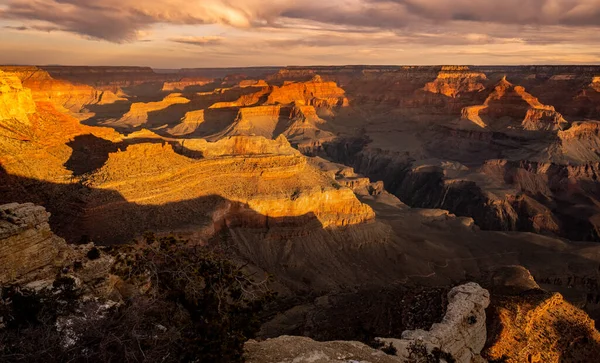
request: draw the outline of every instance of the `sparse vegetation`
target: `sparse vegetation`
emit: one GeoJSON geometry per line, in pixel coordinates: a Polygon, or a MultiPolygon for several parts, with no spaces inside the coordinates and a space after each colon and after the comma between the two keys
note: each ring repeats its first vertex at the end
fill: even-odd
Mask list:
{"type": "Polygon", "coordinates": [[[389,344],[382,347],[381,350],[385,353],[389,355],[397,355],[397,350],[394,346],[393,343],[389,343],[389,344]]]}
{"type": "Polygon", "coordinates": [[[410,363],[438,363],[442,362],[451,363],[455,363],[456,361],[451,354],[444,352],[438,348],[434,348],[430,353],[426,346],[422,342],[416,341],[408,347],[409,354],[407,362],[410,363]]]}
{"type": "Polygon", "coordinates": [[[272,296],[266,286],[266,281],[255,281],[238,265],[205,247],[191,246],[175,238],[156,238],[149,233],[144,242],[117,248],[112,251],[116,258],[112,273],[120,277],[130,293],[122,305],[113,307],[105,301],[96,299],[82,300],[73,278],[59,277],[52,288],[36,292],[14,286],[3,289],[0,315],[7,326],[0,330],[0,362],[242,362],[244,342],[255,334],[261,324],[257,314],[272,296]]]}

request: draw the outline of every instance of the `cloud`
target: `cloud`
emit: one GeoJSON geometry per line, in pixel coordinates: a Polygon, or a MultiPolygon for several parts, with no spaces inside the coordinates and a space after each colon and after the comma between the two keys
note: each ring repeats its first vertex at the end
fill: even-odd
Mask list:
{"type": "Polygon", "coordinates": [[[500,1],[484,0],[475,1],[469,0],[454,0],[450,1],[436,0],[369,0],[374,3],[392,3],[407,10],[411,13],[426,19],[447,21],[456,20],[464,20],[478,22],[488,22],[505,24],[542,25],[596,26],[600,24],[600,0],[504,0],[500,1]]]}
{"type": "MultiPolygon", "coordinates": [[[[204,0],[200,1],[178,0],[104,0],[100,2],[92,2],[88,0],[7,0],[9,1],[0,15],[4,19],[39,22],[56,26],[66,31],[94,38],[117,42],[136,41],[138,32],[150,28],[157,23],[176,24],[224,24],[240,28],[246,28],[271,22],[275,13],[264,10],[259,0],[204,0]]],[[[275,0],[273,5],[267,7],[276,10],[279,0],[275,0]]]]}
{"type": "Polygon", "coordinates": [[[40,31],[45,32],[60,31],[61,29],[55,26],[42,26],[38,25],[26,26],[22,25],[20,26],[4,26],[5,30],[6,29],[17,31],[40,31]]]}
{"type": "Polygon", "coordinates": [[[104,0],[100,1],[80,0],[8,0],[0,12],[0,18],[22,21],[26,27],[32,22],[93,38],[117,42],[137,41],[139,32],[150,29],[157,24],[221,24],[241,29],[288,28],[311,26],[317,30],[337,27],[337,31],[369,32],[385,30],[404,31],[426,28],[430,31],[449,33],[460,23],[496,24],[522,26],[554,26],[579,27],[600,25],[600,0],[376,0],[333,0],[329,1],[311,0],[272,0],[267,2],[260,0],[104,0]]]}
{"type": "MultiPolygon", "coordinates": [[[[24,32],[23,36],[42,42],[47,40],[35,32],[61,31],[51,37],[66,48],[76,40],[80,46],[87,43],[65,33],[75,34],[86,39],[105,40],[103,44],[89,43],[99,49],[110,49],[106,57],[136,52],[158,58],[158,49],[170,54],[159,59],[166,64],[169,57],[179,57],[190,63],[199,62],[198,54],[203,54],[202,59],[217,65],[239,63],[239,65],[326,62],[333,64],[352,63],[444,62],[492,63],[509,59],[513,62],[557,62],[567,59],[584,59],[588,62],[599,62],[597,50],[600,40],[596,35],[600,30],[600,0],[298,0],[0,0],[0,18],[7,31],[24,32]]],[[[5,37],[0,45],[22,46],[5,37]]],[[[29,52],[22,57],[29,61],[29,52]]]]}
{"type": "Polygon", "coordinates": [[[197,46],[216,45],[221,44],[224,40],[224,38],[219,36],[188,36],[184,37],[172,38],[169,41],[183,44],[195,45],[197,46]]]}

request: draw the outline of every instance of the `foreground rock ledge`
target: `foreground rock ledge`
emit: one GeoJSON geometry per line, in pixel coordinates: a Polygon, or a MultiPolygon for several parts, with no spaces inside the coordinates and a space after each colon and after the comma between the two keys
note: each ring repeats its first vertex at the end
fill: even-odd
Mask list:
{"type": "Polygon", "coordinates": [[[0,205],[0,284],[20,278],[34,271],[51,265],[58,261],[61,251],[66,249],[66,241],[53,234],[48,223],[50,213],[46,212],[45,208],[31,203],[20,204],[16,203],[0,205]]]}
{"type": "Polygon", "coordinates": [[[429,331],[420,330],[406,331],[402,334],[402,339],[385,338],[378,338],[382,343],[391,344],[397,349],[397,356],[388,355],[379,350],[370,347],[360,342],[344,341],[318,342],[306,337],[283,336],[260,342],[253,340],[246,343],[247,361],[251,363],[304,363],[351,362],[372,363],[409,362],[409,349],[416,344],[423,344],[429,352],[437,348],[451,355],[457,363],[484,362],[480,355],[486,341],[486,319],[485,310],[490,302],[489,292],[474,282],[453,288],[448,294],[449,302],[446,314],[441,323],[434,324],[429,331]]]}

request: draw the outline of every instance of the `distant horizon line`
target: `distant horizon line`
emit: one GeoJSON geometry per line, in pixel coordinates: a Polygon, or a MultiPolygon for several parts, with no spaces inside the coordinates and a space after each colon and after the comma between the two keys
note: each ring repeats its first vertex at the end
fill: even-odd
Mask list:
{"type": "Polygon", "coordinates": [[[328,65],[319,64],[309,65],[283,65],[237,66],[212,66],[190,67],[171,68],[147,66],[148,65],[79,65],[57,64],[0,64],[0,67],[57,67],[82,68],[86,67],[105,68],[149,68],[153,70],[171,70],[173,71],[191,69],[260,69],[283,68],[309,68],[313,67],[318,68],[371,67],[375,68],[379,67],[383,68],[414,67],[442,67],[446,66],[465,67],[600,67],[600,63],[580,64],[575,63],[547,64],[449,64],[360,64],[328,65]]]}

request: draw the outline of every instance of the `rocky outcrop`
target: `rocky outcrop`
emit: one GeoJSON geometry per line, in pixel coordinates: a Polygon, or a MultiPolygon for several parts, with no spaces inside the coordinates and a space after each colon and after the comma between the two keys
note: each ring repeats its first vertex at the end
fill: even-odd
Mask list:
{"type": "Polygon", "coordinates": [[[513,267],[509,270],[510,274],[509,279],[503,278],[501,288],[494,289],[488,323],[488,341],[483,356],[491,361],[501,360],[508,363],[527,362],[537,363],[580,362],[594,362],[600,352],[600,333],[596,329],[594,321],[583,311],[565,300],[561,294],[541,290],[527,271],[521,272],[513,267]]]}
{"type": "Polygon", "coordinates": [[[464,363],[477,362],[481,360],[480,354],[486,342],[486,315],[485,310],[490,302],[490,293],[475,283],[469,283],[453,288],[448,294],[448,306],[447,311],[441,323],[434,324],[429,331],[420,330],[406,331],[402,334],[402,339],[378,338],[381,342],[392,345],[398,350],[398,355],[408,359],[411,346],[418,342],[424,344],[429,351],[438,349],[451,355],[457,363],[464,363]]]}
{"type": "Polygon", "coordinates": [[[172,93],[167,96],[161,101],[145,103],[133,103],[131,106],[129,111],[123,117],[116,121],[107,123],[109,125],[116,127],[136,127],[147,124],[156,125],[166,124],[174,118],[170,113],[169,107],[175,105],[186,104],[190,102],[190,100],[179,93],[172,93]]]}
{"type": "Polygon", "coordinates": [[[409,156],[398,153],[392,153],[367,147],[359,140],[336,141],[325,145],[325,154],[335,161],[351,166],[359,173],[367,176],[373,181],[383,181],[386,190],[411,207],[444,209],[459,216],[473,218],[479,227],[489,230],[525,231],[562,236],[572,239],[594,241],[598,240],[598,211],[594,201],[598,192],[596,163],[568,166],[550,163],[532,162],[516,162],[504,160],[487,160],[480,169],[456,168],[452,163],[426,162],[415,163],[409,156]],[[555,208],[558,203],[562,208],[555,208]]]}
{"type": "Polygon", "coordinates": [[[194,133],[198,128],[205,120],[205,110],[200,110],[188,111],[177,125],[166,130],[171,136],[182,136],[194,133]]]}
{"type": "Polygon", "coordinates": [[[599,233],[598,216],[599,212],[596,206],[595,199],[600,187],[597,181],[600,168],[598,163],[590,163],[583,165],[562,165],[550,163],[523,162],[512,162],[504,160],[490,160],[484,164],[481,170],[487,175],[503,182],[526,195],[514,199],[512,204],[521,216],[525,211],[533,225],[544,225],[542,229],[534,230],[538,232],[544,231],[551,232],[577,240],[598,240],[599,233]],[[563,208],[550,210],[552,204],[559,204],[563,208]],[[522,209],[522,201],[527,204],[526,209],[522,209]]]}
{"type": "Polygon", "coordinates": [[[568,123],[552,106],[543,105],[538,99],[527,93],[523,87],[519,86],[515,86],[503,78],[500,82],[496,84],[493,91],[488,97],[483,105],[471,106],[463,110],[462,115],[463,119],[470,121],[476,125],[483,128],[490,128],[494,130],[519,127],[525,130],[536,131],[554,131],[561,130],[567,127],[568,123]]]}
{"type": "Polygon", "coordinates": [[[348,102],[343,89],[337,86],[336,82],[324,82],[319,76],[315,76],[311,81],[294,83],[294,82],[285,84],[280,87],[275,86],[270,93],[266,102],[268,104],[275,104],[288,105],[297,102],[306,105],[311,105],[317,107],[327,107],[346,106],[348,102]]]}
{"type": "Polygon", "coordinates": [[[17,76],[11,73],[7,73],[0,70],[0,120],[5,120],[13,118],[23,122],[27,122],[28,116],[36,111],[31,92],[29,89],[24,88],[17,76]]]}
{"type": "Polygon", "coordinates": [[[31,136],[31,125],[29,116],[36,112],[36,107],[31,94],[30,90],[23,87],[19,79],[14,75],[0,71],[0,137],[16,138],[23,140],[28,140],[31,136]]]}
{"type": "Polygon", "coordinates": [[[246,362],[253,363],[278,363],[283,362],[306,363],[362,362],[377,363],[399,363],[404,361],[397,357],[388,355],[381,351],[370,347],[364,343],[347,341],[318,342],[309,338],[293,336],[283,336],[260,342],[253,340],[248,341],[245,345],[246,357],[246,362]]]}
{"type": "Polygon", "coordinates": [[[462,93],[479,92],[485,89],[483,82],[487,81],[487,78],[484,73],[478,72],[470,71],[468,67],[464,67],[444,66],[438,74],[435,80],[426,84],[423,89],[425,92],[438,93],[448,97],[455,98],[462,93]]]}
{"type": "Polygon", "coordinates": [[[133,88],[147,84],[156,84],[155,90],[159,92],[164,82],[176,81],[187,76],[175,73],[156,73],[151,67],[137,67],[133,66],[129,67],[117,66],[42,66],[40,68],[48,72],[53,78],[68,81],[72,83],[83,84],[88,85],[96,89],[110,91],[117,94],[123,89],[127,89],[129,93],[133,88]]]}
{"type": "Polygon", "coordinates": [[[184,91],[188,88],[199,87],[206,85],[212,82],[212,79],[204,78],[183,78],[179,80],[171,82],[164,82],[162,89],[162,91],[167,92],[171,92],[175,91],[180,92],[184,91]]]}
{"type": "Polygon", "coordinates": [[[110,104],[124,99],[111,91],[98,90],[88,85],[73,83],[63,80],[54,79],[45,71],[36,67],[1,67],[5,72],[9,72],[17,76],[21,81],[24,87],[29,88],[35,101],[48,101],[65,108],[73,112],[78,112],[88,105],[97,105],[110,104]]]}
{"type": "Polygon", "coordinates": [[[591,84],[590,83],[590,87],[596,91],[596,92],[600,92],[600,77],[596,76],[598,77],[594,77],[591,84]]]}
{"type": "Polygon", "coordinates": [[[294,146],[301,150],[306,147],[325,142],[330,141],[334,139],[334,135],[330,132],[323,130],[319,127],[327,122],[319,117],[315,108],[312,106],[295,103],[294,107],[291,110],[288,123],[282,134],[286,136],[294,146]]]}
{"type": "MultiPolygon", "coordinates": [[[[258,91],[246,94],[242,94],[236,101],[228,102],[217,102],[210,106],[211,109],[227,108],[238,107],[245,107],[257,105],[263,100],[270,91],[270,87],[266,86],[256,86],[257,87],[262,87],[258,91]]],[[[241,88],[254,88],[255,86],[238,86],[241,88]]]]}
{"type": "Polygon", "coordinates": [[[589,162],[600,161],[600,122],[590,121],[588,122],[574,122],[568,130],[558,132],[558,136],[560,143],[551,151],[555,152],[555,159],[559,162],[580,164],[584,164],[589,162]]]}
{"type": "Polygon", "coordinates": [[[238,85],[243,88],[248,87],[268,87],[268,85],[266,81],[264,80],[241,80],[238,85]]]}
{"type": "Polygon", "coordinates": [[[565,129],[568,123],[558,112],[553,109],[537,108],[533,108],[528,110],[526,115],[522,123],[523,130],[536,131],[553,131],[565,129]]]}
{"type": "Polygon", "coordinates": [[[181,145],[187,149],[192,151],[201,153],[204,158],[213,158],[233,156],[237,155],[241,156],[245,155],[250,156],[254,155],[258,156],[265,155],[288,155],[297,156],[300,154],[293,149],[285,137],[281,136],[274,140],[270,140],[266,138],[258,136],[234,136],[232,137],[226,137],[216,142],[209,142],[203,139],[193,139],[182,141],[181,145]]]}
{"type": "Polygon", "coordinates": [[[429,331],[419,330],[403,332],[402,339],[386,338],[376,338],[387,347],[393,346],[394,355],[387,355],[362,343],[345,341],[317,342],[309,338],[284,336],[259,342],[251,340],[244,345],[248,362],[260,362],[271,363],[288,361],[301,362],[321,362],[325,363],[341,361],[390,362],[399,362],[427,361],[427,356],[435,350],[448,354],[458,363],[482,362],[480,354],[486,341],[486,318],[485,309],[489,306],[490,298],[488,291],[473,283],[456,287],[450,291],[447,311],[442,322],[433,325],[429,331]],[[422,351],[417,347],[423,347],[422,351]]]}
{"type": "Polygon", "coordinates": [[[82,224],[77,229],[99,241],[105,242],[126,241],[147,230],[189,232],[197,233],[197,238],[204,239],[211,237],[214,232],[225,225],[264,228],[287,225],[304,228],[303,224],[317,225],[322,228],[352,225],[370,221],[375,217],[372,209],[359,201],[351,190],[340,186],[308,163],[305,157],[291,147],[283,137],[276,140],[237,136],[210,143],[200,140],[192,142],[183,141],[181,153],[201,154],[203,158],[193,159],[176,153],[171,145],[145,143],[128,146],[126,151],[111,153],[102,168],[88,176],[88,185],[97,189],[88,197],[80,219],[82,224]]]}
{"type": "Polygon", "coordinates": [[[223,131],[220,135],[225,136],[248,135],[249,136],[262,136],[268,138],[272,138],[274,134],[280,119],[281,107],[277,105],[273,106],[266,106],[244,107],[239,109],[238,114],[233,124],[223,131]]]}
{"type": "Polygon", "coordinates": [[[27,279],[26,275],[47,267],[53,267],[61,261],[61,254],[66,248],[66,241],[53,234],[48,223],[50,214],[41,206],[36,206],[30,203],[22,204],[12,203],[0,205],[0,285],[12,281],[27,279]]]}

